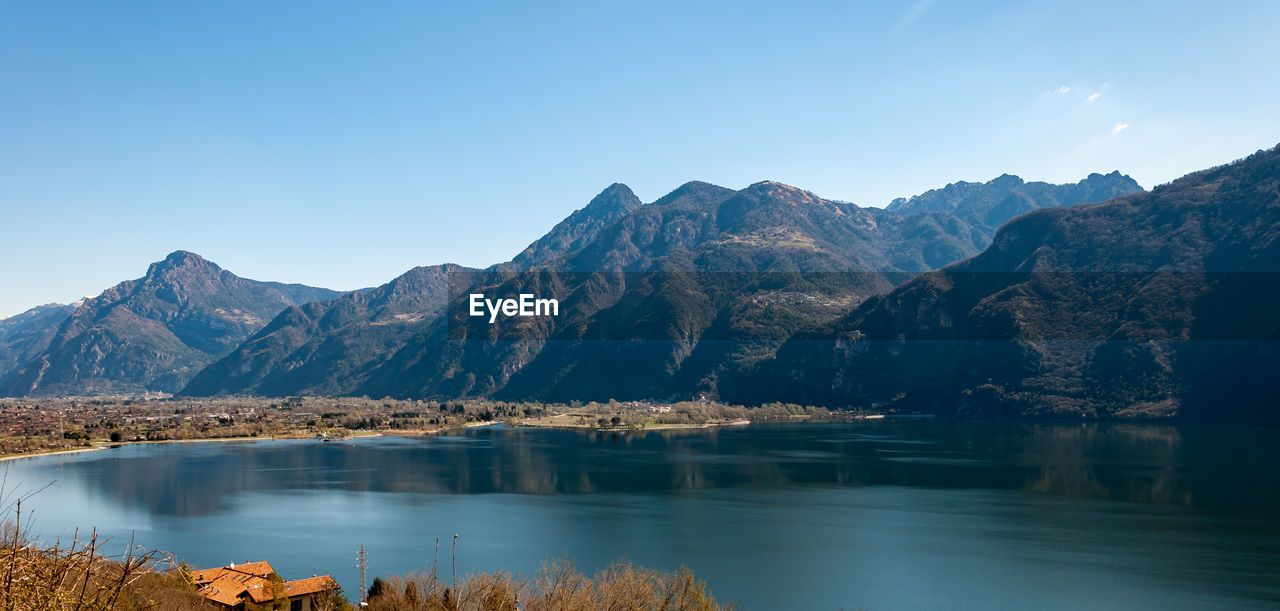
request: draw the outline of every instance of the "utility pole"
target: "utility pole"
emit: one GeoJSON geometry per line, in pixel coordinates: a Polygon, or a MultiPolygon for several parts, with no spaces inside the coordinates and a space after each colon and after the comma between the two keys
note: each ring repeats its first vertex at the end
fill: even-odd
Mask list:
{"type": "Polygon", "coordinates": [[[438,580],[438,574],[437,570],[438,564],[439,536],[435,536],[435,552],[433,557],[432,572],[432,580],[438,580]]]}
{"type": "Polygon", "coordinates": [[[368,590],[366,581],[367,557],[363,544],[361,544],[357,557],[358,561],[357,565],[360,570],[360,591],[359,600],[362,606],[366,604],[368,590]]]}
{"type": "Polygon", "coordinates": [[[456,545],[459,534],[455,533],[453,536],[452,565],[451,589],[453,590],[456,602],[457,593],[456,586],[456,545]]]}

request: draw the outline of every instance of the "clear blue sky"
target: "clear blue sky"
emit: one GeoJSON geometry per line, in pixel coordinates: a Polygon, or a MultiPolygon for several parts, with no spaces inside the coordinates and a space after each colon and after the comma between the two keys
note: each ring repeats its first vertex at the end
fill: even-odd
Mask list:
{"type": "Polygon", "coordinates": [[[546,6],[476,2],[1,2],[0,10],[0,316],[43,302],[73,300],[135,277],[174,248],[195,251],[242,276],[349,289],[380,284],[415,265],[449,262],[480,266],[507,259],[611,182],[625,182],[647,202],[694,178],[737,188],[766,178],[801,186],[824,196],[872,206],[958,180],[987,180],[1007,171],[1031,180],[1074,181],[1093,171],[1122,170],[1146,187],[1280,143],[1280,2],[995,2],[928,0],[884,3],[592,2],[546,6]]]}

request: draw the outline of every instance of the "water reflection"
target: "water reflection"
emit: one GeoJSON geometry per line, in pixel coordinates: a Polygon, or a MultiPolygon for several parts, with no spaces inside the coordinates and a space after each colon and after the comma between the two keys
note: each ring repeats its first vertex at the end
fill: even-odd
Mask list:
{"type": "Polygon", "coordinates": [[[868,424],[764,426],[702,430],[629,433],[487,427],[422,439],[389,437],[325,443],[308,440],[271,442],[133,446],[64,458],[55,463],[23,465],[23,477],[81,481],[122,504],[154,515],[199,516],[226,511],[228,500],[243,493],[324,490],[389,493],[567,495],[597,493],[661,493],[699,489],[747,489],[822,486],[897,486],[954,489],[1001,489],[1090,498],[1261,513],[1280,510],[1280,486],[1272,468],[1280,457],[1280,434],[1267,428],[1154,425],[919,421],[889,421],[868,424]]]}
{"type": "Polygon", "coordinates": [[[921,608],[1274,608],[1280,601],[1280,543],[1277,430],[1247,427],[994,422],[888,421],[855,424],[771,426],[625,434],[493,427],[422,439],[387,437],[328,443],[309,441],[135,445],[97,452],[7,462],[8,483],[31,487],[58,480],[23,508],[43,537],[70,537],[76,527],[93,528],[117,541],[139,540],[201,566],[266,557],[285,574],[331,573],[352,593],[359,583],[351,552],[366,545],[374,574],[405,573],[429,564],[432,539],[462,532],[458,574],[475,569],[533,572],[548,557],[568,556],[589,573],[623,557],[666,571],[689,565],[720,598],[734,598],[748,609],[921,608]]]}

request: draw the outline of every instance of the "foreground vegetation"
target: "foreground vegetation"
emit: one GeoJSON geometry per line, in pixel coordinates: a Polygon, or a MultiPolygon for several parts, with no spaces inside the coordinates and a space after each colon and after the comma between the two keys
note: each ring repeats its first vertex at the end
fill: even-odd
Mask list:
{"type": "MultiPolygon", "coordinates": [[[[512,611],[622,609],[638,610],[707,611],[731,608],[718,605],[691,571],[661,572],[618,561],[588,578],[566,561],[549,562],[535,575],[519,576],[504,571],[471,573],[459,579],[453,589],[433,571],[423,574],[375,579],[367,594],[368,609],[391,611],[512,611]]],[[[73,541],[68,545],[42,546],[27,538],[16,524],[5,524],[6,537],[0,543],[0,608],[17,611],[198,610],[212,608],[196,593],[187,566],[162,553],[130,547],[122,557],[104,554],[106,543],[92,533],[87,542],[73,541]]],[[[318,595],[311,609],[318,611],[350,611],[355,607],[340,591],[318,595]]]]}
{"type": "Polygon", "coordinates": [[[504,571],[471,574],[457,582],[456,590],[451,588],[435,572],[374,580],[367,599],[370,609],[378,611],[444,611],[449,610],[544,611],[588,611],[600,609],[634,610],[707,611],[731,608],[718,605],[706,590],[705,583],[696,579],[691,571],[683,567],[675,572],[662,572],[636,566],[628,562],[617,562],[589,577],[579,572],[567,560],[545,563],[537,574],[524,576],[513,575],[504,571]]]}
{"type": "MultiPolygon", "coordinates": [[[[144,610],[184,611],[208,610],[213,608],[205,599],[198,595],[185,566],[156,551],[140,551],[132,547],[122,556],[107,555],[103,550],[107,542],[91,535],[88,542],[73,541],[70,545],[41,546],[19,535],[9,534],[0,546],[0,607],[12,611],[73,611],[144,610]]],[[[316,611],[350,611],[351,606],[339,592],[318,595],[312,608],[316,611]]],[[[8,533],[17,532],[10,525],[8,533]]]]}
{"type": "Polygon", "coordinates": [[[165,554],[136,547],[132,541],[122,555],[110,555],[104,551],[108,541],[100,539],[93,530],[82,541],[78,532],[70,542],[57,541],[51,545],[42,545],[29,536],[22,511],[22,501],[35,493],[17,496],[0,491],[0,511],[13,518],[4,523],[0,540],[0,608],[15,611],[55,610],[166,609],[201,609],[203,602],[191,586],[184,569],[165,554]]]}
{"type": "Polygon", "coordinates": [[[146,555],[133,559],[119,559],[102,556],[96,543],[62,549],[17,546],[7,541],[0,549],[0,563],[4,565],[5,576],[0,588],[0,606],[12,610],[56,610],[165,609],[184,610],[208,609],[203,600],[177,571],[161,571],[151,568],[154,557],[146,555]]]}

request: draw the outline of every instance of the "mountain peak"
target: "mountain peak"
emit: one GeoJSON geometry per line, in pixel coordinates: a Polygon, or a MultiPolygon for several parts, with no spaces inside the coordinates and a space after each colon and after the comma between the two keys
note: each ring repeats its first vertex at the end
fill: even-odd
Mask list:
{"type": "Polygon", "coordinates": [[[794,205],[800,204],[821,205],[827,202],[810,191],[776,181],[766,180],[749,185],[743,192],[755,196],[788,203],[794,205]]]}
{"type": "Polygon", "coordinates": [[[177,264],[193,262],[205,262],[204,258],[197,254],[189,251],[181,250],[176,250],[166,256],[165,261],[177,264]]]}
{"type": "Polygon", "coordinates": [[[694,180],[686,182],[658,200],[653,204],[660,205],[677,202],[689,198],[700,200],[727,198],[733,191],[727,188],[703,181],[694,180]]]}
{"type": "Polygon", "coordinates": [[[1086,185],[1103,183],[1110,184],[1119,184],[1132,187],[1134,191],[1142,189],[1135,180],[1129,176],[1117,170],[1111,172],[1106,174],[1095,173],[1091,173],[1077,184],[1086,185]]]}
{"type": "Polygon", "coordinates": [[[169,254],[161,261],[153,263],[148,268],[147,277],[154,277],[165,272],[173,270],[184,269],[214,268],[221,270],[216,265],[197,254],[183,250],[176,250],[169,254]]]}
{"type": "Polygon", "coordinates": [[[705,189],[708,188],[720,188],[719,186],[708,182],[697,180],[690,180],[676,188],[672,193],[684,191],[705,189]]]}
{"type": "Polygon", "coordinates": [[[53,394],[91,394],[99,392],[175,391],[206,365],[230,351],[286,308],[304,302],[338,297],[338,292],[300,285],[257,281],[241,278],[194,253],[179,250],[150,265],[144,279],[123,281],[78,306],[70,305],[49,310],[64,316],[43,342],[0,378],[0,395],[53,394]]]}
{"type": "Polygon", "coordinates": [[[634,195],[633,191],[624,183],[614,182],[603,190],[595,197],[623,195],[634,195]]]}
{"type": "Polygon", "coordinates": [[[800,193],[808,193],[807,191],[781,182],[770,180],[764,180],[750,185],[748,189],[771,191],[779,190],[800,193]]]}
{"type": "Polygon", "coordinates": [[[522,267],[544,264],[585,245],[595,238],[602,230],[644,204],[627,185],[615,182],[596,195],[586,206],[573,212],[542,237],[531,244],[513,259],[512,263],[522,267]]]}
{"type": "Polygon", "coordinates": [[[584,211],[591,214],[625,212],[643,204],[632,190],[625,184],[615,182],[596,195],[580,212],[584,211]]]}
{"type": "Polygon", "coordinates": [[[976,220],[993,227],[998,226],[1018,215],[1040,207],[1053,206],[1066,206],[1104,201],[1119,196],[1141,191],[1141,187],[1132,179],[1116,171],[1106,176],[1094,172],[1078,182],[1056,185],[1040,182],[1027,182],[1017,175],[1003,174],[985,183],[959,181],[909,198],[896,198],[885,209],[907,215],[935,211],[948,211],[968,220],[976,220]]]}

